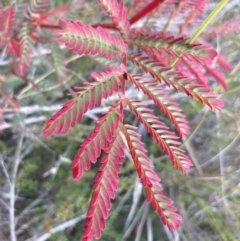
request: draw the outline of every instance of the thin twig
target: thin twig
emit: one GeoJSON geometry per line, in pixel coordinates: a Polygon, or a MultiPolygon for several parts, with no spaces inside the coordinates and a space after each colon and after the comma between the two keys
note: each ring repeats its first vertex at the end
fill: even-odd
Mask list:
{"type": "Polygon", "coordinates": [[[223,149],[217,154],[209,160],[202,164],[201,165],[202,168],[204,168],[215,162],[219,157],[219,155],[221,155],[225,154],[229,151],[230,151],[233,146],[237,143],[238,143],[240,135],[240,134],[239,132],[236,136],[231,142],[228,146],[223,149]]]}
{"type": "Polygon", "coordinates": [[[8,184],[10,187],[11,183],[10,177],[8,173],[3,160],[2,155],[0,157],[0,164],[2,168],[3,172],[7,179],[8,184]]]}
{"type": "Polygon", "coordinates": [[[135,187],[133,193],[133,198],[131,208],[125,224],[124,231],[128,228],[133,218],[135,211],[140,200],[140,198],[142,194],[142,189],[143,187],[139,180],[139,178],[137,178],[135,183],[135,187]]]}
{"type": "Polygon", "coordinates": [[[28,214],[30,210],[42,201],[44,197],[49,193],[47,192],[46,192],[42,194],[28,206],[17,216],[16,221],[17,222],[23,217],[27,214],[28,214]]]}
{"type": "Polygon", "coordinates": [[[152,222],[152,218],[149,216],[147,219],[147,241],[153,241],[153,229],[152,222]]]}
{"type": "Polygon", "coordinates": [[[185,145],[184,145],[193,163],[199,174],[199,175],[203,176],[204,174],[203,169],[202,171],[201,165],[200,165],[196,155],[195,152],[194,148],[192,146],[190,141],[185,142],[185,145]]]}
{"type": "Polygon", "coordinates": [[[149,204],[145,202],[145,204],[143,214],[141,218],[141,220],[137,230],[137,234],[135,238],[135,241],[140,241],[141,239],[143,229],[144,225],[146,222],[149,212],[149,204]]]}
{"type": "Polygon", "coordinates": [[[67,221],[53,228],[46,233],[37,238],[31,239],[26,240],[28,241],[32,241],[30,240],[39,241],[44,241],[51,237],[54,234],[58,232],[60,232],[66,230],[68,228],[74,227],[75,225],[81,221],[83,221],[85,219],[85,215],[81,215],[80,217],[73,219],[67,221]]]}
{"type": "Polygon", "coordinates": [[[141,207],[138,212],[138,213],[133,220],[131,224],[132,225],[129,225],[128,229],[127,229],[122,238],[121,241],[125,241],[131,234],[133,230],[137,224],[139,220],[140,216],[141,218],[142,213],[144,210],[144,204],[146,203],[143,203],[141,207]]]}

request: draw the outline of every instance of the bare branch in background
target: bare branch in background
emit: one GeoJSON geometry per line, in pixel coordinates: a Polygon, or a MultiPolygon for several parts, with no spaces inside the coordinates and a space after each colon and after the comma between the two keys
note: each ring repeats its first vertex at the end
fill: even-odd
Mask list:
{"type": "Polygon", "coordinates": [[[10,201],[9,208],[9,225],[11,241],[17,241],[15,226],[16,225],[15,214],[15,191],[16,179],[19,166],[19,165],[21,161],[21,153],[23,145],[24,133],[23,131],[20,135],[18,142],[17,148],[14,156],[13,165],[11,176],[11,181],[9,193],[10,193],[10,198],[9,203],[10,201]]]}
{"type": "Polygon", "coordinates": [[[38,237],[29,239],[25,241],[33,241],[31,240],[38,241],[44,241],[51,237],[51,235],[56,234],[54,233],[60,232],[73,227],[78,223],[84,220],[85,219],[85,215],[81,215],[80,217],[66,221],[59,225],[53,228],[46,233],[38,237]]]}

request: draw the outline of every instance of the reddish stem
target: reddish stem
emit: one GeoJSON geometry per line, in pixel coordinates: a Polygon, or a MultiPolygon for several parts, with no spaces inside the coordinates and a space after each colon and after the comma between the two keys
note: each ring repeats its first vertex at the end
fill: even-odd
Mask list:
{"type": "MultiPolygon", "coordinates": [[[[130,24],[131,25],[135,23],[139,20],[144,17],[162,4],[165,0],[154,0],[139,12],[135,15],[129,20],[130,24]]],[[[117,30],[115,24],[110,23],[106,23],[104,24],[100,24],[90,25],[95,28],[99,26],[103,28],[113,30],[117,30]]],[[[39,26],[40,28],[55,29],[59,29],[62,28],[58,25],[52,25],[44,24],[40,24],[39,26]]]]}
{"type": "Polygon", "coordinates": [[[107,29],[114,30],[118,30],[115,25],[116,24],[108,23],[104,23],[102,24],[98,24],[90,25],[95,28],[97,27],[101,27],[107,29]]]}
{"type": "Polygon", "coordinates": [[[58,25],[52,25],[44,24],[40,24],[39,26],[40,28],[53,29],[60,29],[62,28],[58,25]]]}
{"type": "Polygon", "coordinates": [[[130,25],[134,24],[135,23],[142,18],[151,12],[162,4],[165,0],[154,0],[144,8],[129,20],[130,21],[130,25]]]}
{"type": "MultiPolygon", "coordinates": [[[[122,93],[125,94],[126,85],[127,77],[126,73],[125,72],[123,76],[122,87],[122,93]]],[[[127,65],[127,57],[124,57],[123,59],[123,63],[126,67],[127,65]]]]}

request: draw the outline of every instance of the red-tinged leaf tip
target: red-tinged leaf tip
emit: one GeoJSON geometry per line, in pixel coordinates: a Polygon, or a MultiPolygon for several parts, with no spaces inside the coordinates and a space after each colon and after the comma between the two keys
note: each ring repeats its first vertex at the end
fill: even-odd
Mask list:
{"type": "Polygon", "coordinates": [[[119,180],[118,175],[120,171],[119,167],[122,163],[122,160],[124,156],[124,144],[119,133],[119,129],[115,129],[114,135],[111,143],[108,144],[107,150],[104,154],[101,160],[102,165],[100,167],[96,176],[94,180],[94,189],[87,214],[85,223],[84,227],[83,236],[82,240],[92,240],[92,238],[100,239],[101,235],[101,231],[105,229],[106,225],[106,219],[108,218],[108,214],[111,208],[111,199],[115,198],[114,192],[117,190],[118,186],[117,184],[119,180]]]}
{"type": "Polygon", "coordinates": [[[159,121],[157,117],[152,114],[152,110],[148,109],[145,104],[140,101],[135,100],[131,100],[125,99],[126,102],[130,109],[139,119],[146,129],[150,135],[156,142],[161,149],[166,152],[166,153],[170,158],[174,167],[178,170],[182,171],[185,175],[188,171],[188,170],[192,165],[192,163],[186,155],[185,155],[183,150],[179,148],[180,142],[175,141],[176,137],[163,122],[159,121]]]}
{"type": "Polygon", "coordinates": [[[223,68],[225,69],[229,72],[231,72],[233,69],[231,65],[228,61],[223,55],[219,53],[217,59],[218,64],[223,68]]]}
{"type": "Polygon", "coordinates": [[[144,17],[148,14],[153,11],[162,4],[165,0],[154,0],[150,3],[144,8],[133,16],[130,20],[130,25],[134,24],[135,23],[144,17]]]}
{"type": "Polygon", "coordinates": [[[159,184],[160,179],[154,171],[153,165],[151,161],[146,154],[146,150],[140,138],[140,135],[136,132],[136,128],[129,125],[124,125],[122,129],[126,139],[128,147],[140,179],[145,189],[146,193],[146,198],[147,202],[151,203],[153,210],[158,213],[162,220],[164,224],[168,226],[171,229],[176,229],[179,225],[179,221],[181,220],[181,216],[175,212],[178,210],[172,205],[173,201],[164,195],[162,186],[159,184]],[[141,167],[141,175],[139,175],[139,170],[141,167]]]}
{"type": "Polygon", "coordinates": [[[17,72],[20,76],[24,76],[26,74],[29,69],[31,62],[33,47],[33,41],[30,36],[29,34],[30,32],[30,27],[28,22],[24,22],[24,23],[20,31],[20,55],[19,60],[17,64],[17,72]]]}
{"type": "Polygon", "coordinates": [[[122,121],[123,116],[122,115],[117,108],[119,105],[116,105],[108,111],[103,117],[99,119],[96,127],[95,128],[80,146],[80,147],[76,155],[72,164],[72,171],[74,180],[80,179],[84,170],[90,170],[91,163],[95,163],[97,159],[100,155],[102,150],[106,150],[109,144],[113,140],[114,132],[118,127],[122,121]]]}
{"type": "Polygon", "coordinates": [[[175,67],[177,71],[180,76],[184,76],[190,79],[195,78],[197,82],[201,85],[208,86],[208,82],[209,82],[205,72],[203,68],[202,63],[200,64],[196,59],[191,57],[190,55],[186,54],[184,57],[180,58],[175,67]]]}
{"type": "Polygon", "coordinates": [[[163,51],[165,56],[168,53],[170,61],[172,57],[181,55],[185,56],[186,55],[190,55],[194,58],[200,62],[203,61],[207,62],[210,65],[217,55],[217,51],[212,48],[213,47],[204,43],[200,43],[188,44],[188,38],[181,36],[173,36],[166,32],[144,34],[141,32],[135,31],[131,31],[132,39],[130,40],[131,44],[138,46],[141,49],[151,55],[156,54],[163,51]]]}
{"type": "Polygon", "coordinates": [[[48,0],[34,0],[30,1],[30,2],[28,6],[28,12],[30,16],[34,14],[42,14],[47,13],[45,12],[49,9],[50,3],[52,1],[48,0]]]}
{"type": "Polygon", "coordinates": [[[116,0],[98,0],[99,3],[108,14],[110,18],[111,18],[113,22],[117,27],[123,37],[127,37],[129,33],[130,25],[127,15],[127,11],[123,3],[118,3],[118,1],[116,0]]]}
{"type": "MultiPolygon", "coordinates": [[[[2,27],[3,28],[2,31],[4,36],[7,37],[8,37],[12,35],[15,21],[15,10],[13,5],[9,7],[8,7],[4,15],[4,23],[2,27]]],[[[1,28],[0,30],[1,32],[1,28]]]]}
{"type": "Polygon", "coordinates": [[[4,23],[5,15],[4,8],[0,8],[0,32],[2,32],[4,28],[4,23]]]}
{"type": "Polygon", "coordinates": [[[221,69],[210,67],[212,66],[208,66],[207,64],[203,67],[205,67],[206,71],[216,79],[218,83],[222,86],[224,90],[227,90],[226,78],[224,74],[219,70],[221,69]]]}
{"type": "Polygon", "coordinates": [[[187,136],[189,133],[189,129],[188,122],[186,118],[178,104],[171,98],[169,93],[164,89],[163,88],[158,86],[158,83],[151,80],[151,81],[142,77],[138,75],[132,75],[128,74],[129,79],[137,88],[142,90],[144,94],[146,94],[160,109],[163,113],[165,115],[171,120],[175,127],[180,137],[187,136]]]}
{"type": "Polygon", "coordinates": [[[197,100],[201,103],[207,105],[210,109],[215,110],[219,110],[221,107],[220,103],[222,103],[218,101],[218,95],[212,93],[210,88],[202,85],[193,83],[193,80],[185,76],[179,76],[178,72],[176,72],[170,67],[161,67],[158,62],[151,60],[151,58],[137,54],[138,55],[127,56],[131,61],[161,83],[163,82],[170,87],[174,88],[177,91],[181,90],[185,93],[192,98],[197,100]],[[197,90],[201,89],[201,91],[197,90]]]}
{"type": "Polygon", "coordinates": [[[188,79],[184,77],[177,77],[176,80],[178,83],[179,88],[189,96],[194,99],[198,100],[201,104],[207,105],[211,110],[221,110],[224,104],[223,103],[219,98],[219,96],[215,93],[212,92],[210,88],[199,84],[190,83],[192,82],[188,79]]]}
{"type": "Polygon", "coordinates": [[[127,52],[127,45],[120,39],[113,35],[109,34],[109,32],[98,26],[96,29],[81,22],[62,20],[59,20],[59,26],[63,29],[56,32],[56,41],[59,43],[65,44],[67,48],[71,50],[71,51],[80,55],[99,55],[104,57],[108,59],[112,59],[118,56],[124,56],[127,52]]]}
{"type": "Polygon", "coordinates": [[[43,130],[43,134],[47,137],[49,137],[54,134],[64,133],[68,132],[70,128],[75,126],[79,122],[82,120],[84,114],[88,111],[101,104],[103,98],[107,98],[113,94],[113,92],[118,91],[119,87],[119,84],[114,77],[124,74],[125,68],[123,65],[119,68],[108,66],[106,71],[99,73],[92,73],[91,75],[96,81],[91,83],[85,82],[83,86],[79,90],[74,93],[75,97],[71,100],[64,104],[62,108],[47,121],[45,126],[43,130]]]}

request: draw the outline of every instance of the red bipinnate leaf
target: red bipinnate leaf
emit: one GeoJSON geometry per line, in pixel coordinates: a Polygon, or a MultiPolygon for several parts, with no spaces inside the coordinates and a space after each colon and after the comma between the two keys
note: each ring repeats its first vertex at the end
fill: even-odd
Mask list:
{"type": "Polygon", "coordinates": [[[182,110],[176,102],[171,98],[170,93],[168,93],[166,89],[159,87],[158,83],[152,80],[151,81],[142,77],[138,75],[132,75],[128,74],[129,79],[138,89],[142,90],[144,94],[146,94],[160,109],[164,115],[165,115],[171,120],[175,127],[181,138],[189,134],[189,129],[188,122],[185,115],[182,112],[182,110]]]}
{"type": "Polygon", "coordinates": [[[6,53],[8,54],[12,54],[16,56],[19,56],[21,51],[21,44],[17,41],[12,38],[12,39],[9,40],[7,44],[7,46],[6,53]]]}
{"type": "Polygon", "coordinates": [[[150,34],[143,34],[137,31],[132,31],[133,38],[130,43],[137,46],[141,49],[147,52],[163,50],[171,56],[179,56],[180,54],[184,55],[187,54],[192,56],[201,62],[203,60],[208,62],[209,65],[217,55],[217,53],[211,46],[206,44],[200,43],[188,44],[188,38],[181,36],[173,36],[165,32],[161,32],[157,34],[156,33],[150,34]]]}
{"type": "MultiPolygon", "coordinates": [[[[186,17],[185,21],[180,27],[180,28],[179,32],[182,33],[186,27],[192,23],[195,23],[199,21],[198,17],[201,16],[203,16],[208,5],[208,0],[195,0],[192,5],[191,7],[191,4],[188,8],[190,11],[189,15],[186,17]]],[[[190,1],[189,1],[190,3],[192,2],[190,1]]]]}
{"type": "Polygon", "coordinates": [[[163,82],[177,91],[181,90],[187,94],[190,97],[197,100],[201,103],[208,106],[212,110],[220,110],[223,106],[223,102],[219,99],[217,94],[213,93],[210,88],[200,84],[194,83],[193,79],[189,79],[191,78],[179,74],[170,67],[163,67],[157,62],[153,60],[146,56],[137,55],[129,56],[128,54],[128,58],[135,64],[142,69],[147,73],[151,74],[152,77],[156,79],[161,83],[163,82]]]}
{"type": "Polygon", "coordinates": [[[6,37],[8,37],[12,35],[13,31],[13,29],[15,21],[15,13],[14,6],[10,6],[6,11],[4,15],[4,24],[2,24],[2,28],[3,28],[2,30],[0,29],[1,32],[3,32],[3,35],[6,37]]]}
{"type": "Polygon", "coordinates": [[[219,53],[217,57],[217,61],[220,66],[225,69],[229,72],[231,72],[233,69],[229,62],[228,61],[223,55],[219,53]]]}
{"type": "MultiPolygon", "coordinates": [[[[212,110],[221,110],[221,109],[224,105],[223,101],[219,99],[217,94],[212,92],[211,88],[207,87],[203,85],[197,84],[191,82],[191,79],[184,77],[181,76],[177,77],[178,76],[174,77],[174,79],[177,83],[178,84],[178,88],[184,92],[190,97],[199,101],[201,104],[206,105],[212,110]]],[[[170,75],[173,73],[169,73],[170,75]]]]}
{"type": "Polygon", "coordinates": [[[95,73],[92,73],[92,77],[97,81],[91,83],[85,82],[83,86],[76,88],[79,90],[74,94],[76,97],[64,104],[62,108],[48,120],[43,131],[43,134],[48,137],[56,133],[64,133],[68,132],[70,128],[75,126],[79,122],[82,120],[83,116],[87,111],[92,109],[96,106],[100,105],[103,98],[107,98],[112,95],[114,91],[118,91],[119,84],[115,77],[121,75],[125,72],[125,68],[123,65],[119,68],[109,66],[107,70],[99,74],[95,73]]]}
{"type": "MultiPolygon", "coordinates": [[[[181,58],[179,62],[178,60],[179,63],[177,63],[178,67],[177,68],[181,71],[184,66],[183,67],[183,63],[188,69],[191,74],[192,74],[199,84],[203,85],[208,86],[208,79],[206,76],[206,72],[210,75],[214,77],[218,83],[222,85],[222,86],[226,91],[227,87],[225,79],[226,81],[226,79],[225,75],[220,71],[220,69],[211,66],[211,64],[209,64],[209,61],[204,60],[200,62],[195,58],[192,56],[188,54],[186,54],[185,57],[181,58]]],[[[225,66],[228,68],[229,68],[229,66],[225,66]]],[[[215,60],[218,60],[218,56],[217,59],[215,60]]]]}
{"type": "Polygon", "coordinates": [[[147,201],[151,203],[153,210],[158,213],[162,220],[165,225],[171,230],[175,229],[179,227],[179,223],[182,217],[176,212],[177,210],[173,205],[173,201],[164,195],[162,187],[160,183],[160,179],[154,171],[153,165],[148,157],[147,158],[146,152],[147,152],[141,140],[140,135],[136,131],[136,127],[128,125],[123,126],[123,131],[127,141],[127,144],[139,177],[146,191],[146,197],[147,201]]]}
{"type": "Polygon", "coordinates": [[[20,76],[24,76],[27,72],[29,69],[31,62],[33,47],[33,41],[30,36],[29,34],[30,32],[30,26],[28,22],[24,22],[24,23],[20,31],[20,37],[19,35],[20,41],[20,56],[19,61],[17,65],[17,71],[20,76]]]}
{"type": "Polygon", "coordinates": [[[127,37],[129,33],[130,24],[128,20],[127,13],[126,9],[123,3],[118,3],[118,1],[116,0],[98,0],[99,3],[104,9],[108,14],[112,20],[115,25],[116,25],[123,37],[127,37]]]}
{"type": "Polygon", "coordinates": [[[121,39],[116,36],[112,35],[107,31],[100,27],[94,28],[85,24],[81,22],[63,20],[59,20],[59,24],[63,29],[58,31],[56,35],[56,39],[58,43],[62,43],[66,45],[67,48],[71,50],[71,51],[80,55],[99,55],[104,57],[108,59],[112,59],[115,57],[119,56],[121,57],[127,53],[128,46],[121,39]]]}
{"type": "Polygon", "coordinates": [[[47,13],[45,12],[49,9],[50,5],[50,2],[52,1],[48,0],[31,0],[29,5],[28,6],[28,12],[30,15],[35,14],[42,14],[47,13]]]}
{"type": "Polygon", "coordinates": [[[5,15],[4,8],[0,8],[0,32],[3,32],[4,27],[5,15]]]}
{"type": "MultiPolygon", "coordinates": [[[[179,59],[175,66],[176,69],[179,74],[180,75],[185,76],[191,79],[192,78],[193,78],[197,81],[196,82],[207,87],[209,82],[203,67],[196,59],[192,58],[191,59],[189,58],[183,57],[179,59]]],[[[188,57],[190,57],[189,55],[188,57]]]]}
{"type": "Polygon", "coordinates": [[[122,162],[124,155],[124,144],[120,135],[119,134],[119,129],[116,129],[112,140],[107,147],[103,156],[101,159],[101,165],[97,173],[93,183],[93,192],[86,218],[82,240],[83,241],[89,241],[93,238],[100,239],[102,230],[104,230],[106,226],[105,221],[108,217],[108,214],[112,207],[111,203],[111,199],[115,199],[115,192],[118,188],[120,166],[122,162]]]}
{"type": "Polygon", "coordinates": [[[125,99],[125,100],[131,111],[135,114],[145,127],[148,132],[151,136],[156,142],[161,149],[161,150],[166,152],[166,154],[171,158],[172,164],[176,169],[181,171],[186,174],[188,170],[192,165],[192,164],[188,157],[186,156],[184,151],[179,147],[181,143],[177,140],[178,138],[173,132],[169,131],[169,129],[163,122],[159,121],[157,117],[152,114],[152,110],[147,108],[145,104],[140,101],[135,100],[131,100],[125,99]]]}
{"type": "Polygon", "coordinates": [[[220,71],[221,70],[215,67],[212,67],[206,64],[207,65],[204,65],[205,68],[207,72],[208,73],[214,77],[217,81],[223,88],[225,90],[227,89],[226,78],[224,74],[220,71]]]}
{"type": "Polygon", "coordinates": [[[208,30],[203,33],[202,36],[205,39],[212,40],[210,39],[216,38],[216,36],[220,37],[227,36],[235,35],[240,33],[240,22],[239,18],[237,18],[235,19],[230,17],[230,18],[224,21],[220,21],[217,26],[216,24],[215,24],[208,28],[208,30]]]}
{"type": "Polygon", "coordinates": [[[95,163],[100,155],[102,150],[105,150],[108,146],[108,144],[112,141],[114,134],[115,130],[119,127],[120,123],[122,123],[122,118],[123,118],[122,114],[118,108],[117,109],[118,105],[113,106],[103,117],[99,119],[95,128],[80,146],[80,147],[76,155],[72,164],[72,171],[74,179],[80,179],[84,170],[90,170],[91,163],[95,163]]]}

